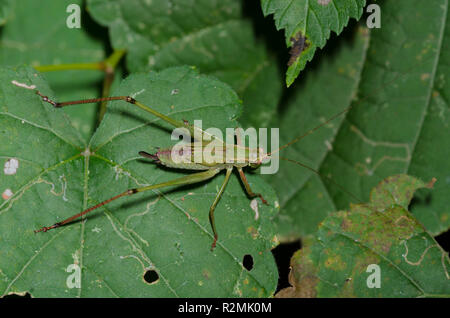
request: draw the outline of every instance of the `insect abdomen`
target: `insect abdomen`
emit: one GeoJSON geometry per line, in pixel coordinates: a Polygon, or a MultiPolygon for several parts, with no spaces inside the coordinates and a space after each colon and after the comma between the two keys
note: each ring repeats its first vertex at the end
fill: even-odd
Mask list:
{"type": "Polygon", "coordinates": [[[168,167],[181,169],[206,170],[213,168],[224,168],[232,166],[243,167],[247,166],[252,162],[249,159],[249,148],[240,148],[246,151],[239,152],[236,146],[232,145],[228,148],[224,146],[214,148],[211,150],[193,143],[190,144],[180,145],[171,148],[159,150],[155,155],[158,159],[158,163],[168,167]]]}

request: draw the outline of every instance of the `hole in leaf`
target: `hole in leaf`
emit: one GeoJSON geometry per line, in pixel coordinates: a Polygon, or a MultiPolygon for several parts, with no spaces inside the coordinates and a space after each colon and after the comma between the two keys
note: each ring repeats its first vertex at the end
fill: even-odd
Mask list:
{"type": "Polygon", "coordinates": [[[6,295],[3,297],[1,298],[31,298],[31,294],[27,292],[22,294],[20,293],[13,293],[6,295]]]}
{"type": "Polygon", "coordinates": [[[288,279],[290,270],[290,262],[291,258],[295,252],[301,248],[301,244],[300,240],[291,242],[279,244],[276,248],[272,250],[274,256],[278,267],[279,275],[278,284],[276,292],[280,291],[282,289],[291,286],[288,279]]]}
{"type": "Polygon", "coordinates": [[[411,201],[409,205],[408,210],[412,211],[413,209],[428,208],[431,203],[432,199],[432,190],[428,189],[418,189],[414,194],[414,196],[411,201]]]}
{"type": "Polygon", "coordinates": [[[253,261],[253,257],[251,255],[247,254],[246,254],[243,259],[243,265],[246,270],[251,271],[253,267],[254,263],[253,261]]]}
{"type": "Polygon", "coordinates": [[[158,273],[154,270],[149,270],[145,272],[144,277],[145,282],[147,282],[149,284],[154,284],[158,282],[159,281],[159,277],[158,273]]]}
{"type": "Polygon", "coordinates": [[[443,249],[447,252],[449,252],[450,250],[450,230],[447,231],[435,237],[436,240],[443,249]]]}

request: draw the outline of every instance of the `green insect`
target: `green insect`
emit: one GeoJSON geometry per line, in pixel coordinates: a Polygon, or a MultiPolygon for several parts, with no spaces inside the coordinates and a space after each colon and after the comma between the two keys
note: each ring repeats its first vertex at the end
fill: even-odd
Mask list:
{"type": "MultiPolygon", "coordinates": [[[[228,144],[189,122],[176,120],[157,111],[129,96],[106,97],[64,102],[56,102],[36,91],[43,101],[48,102],[56,108],[60,108],[71,105],[115,101],[119,100],[124,101],[156,116],[176,128],[186,129],[190,136],[194,136],[194,141],[187,144],[179,150],[172,147],[167,149],[159,149],[154,155],[143,151],[138,151],[141,156],[152,160],[156,163],[171,168],[201,171],[166,182],[130,189],[110,198],[64,220],[49,226],[42,227],[34,232],[46,232],[50,230],[67,224],[102,206],[120,198],[142,192],[172,186],[179,186],[197,183],[213,178],[223,170],[226,170],[225,178],[212,203],[209,210],[209,219],[214,237],[211,250],[215,248],[218,238],[218,234],[214,219],[214,211],[226,187],[233,170],[237,169],[241,181],[249,198],[259,197],[264,205],[268,203],[261,194],[253,192],[244,172],[244,167],[257,168],[266,160],[270,159],[272,155],[287,147],[313,132],[349,110],[348,108],[332,117],[325,122],[296,138],[287,144],[266,154],[262,148],[250,148],[243,145],[240,134],[236,130],[236,144],[228,144]],[[204,149],[212,142],[216,142],[214,160],[196,160],[196,158],[204,158],[204,149]],[[180,151],[190,159],[187,161],[180,162],[173,159],[174,150],[178,153],[180,151]]],[[[285,158],[281,158],[302,166],[318,174],[317,171],[299,162],[285,158]]]]}
{"type": "MultiPolygon", "coordinates": [[[[71,105],[116,101],[123,101],[135,106],[161,119],[174,127],[187,130],[188,134],[195,139],[178,150],[173,147],[165,149],[159,149],[154,155],[140,150],[139,155],[152,160],[157,164],[171,168],[201,171],[166,182],[129,189],[66,219],[49,226],[42,227],[34,232],[44,232],[67,224],[81,217],[94,210],[120,198],[147,191],[172,186],[180,186],[199,183],[212,178],[224,170],[226,171],[225,178],[212,203],[209,210],[209,219],[214,238],[211,248],[212,251],[217,244],[218,234],[214,219],[214,211],[227,185],[233,170],[237,169],[241,181],[249,198],[259,197],[264,205],[268,203],[261,194],[253,192],[244,172],[244,167],[257,168],[264,162],[271,159],[273,155],[306,137],[332,121],[348,112],[353,106],[349,106],[315,127],[284,145],[267,153],[261,148],[245,147],[237,130],[236,135],[236,144],[228,144],[204,130],[184,120],[177,120],[163,114],[129,96],[106,97],[63,102],[55,102],[36,90],[36,94],[40,96],[44,102],[48,102],[56,108],[60,108],[71,105]],[[196,158],[204,158],[204,150],[212,142],[217,143],[214,149],[215,153],[213,161],[196,158]],[[189,160],[180,162],[173,159],[174,154],[188,155],[189,160]]],[[[362,202],[359,198],[341,186],[328,176],[321,174],[316,170],[300,162],[283,157],[279,158],[301,166],[326,179],[335,185],[344,193],[357,202],[362,202]]]]}
{"type": "MultiPolygon", "coordinates": [[[[284,145],[266,154],[262,148],[245,147],[237,130],[236,133],[236,144],[228,144],[198,127],[184,120],[177,120],[163,114],[129,96],[106,97],[64,102],[55,102],[36,90],[36,94],[40,96],[44,102],[48,102],[56,108],[60,108],[71,105],[116,101],[123,101],[135,106],[161,119],[174,127],[187,130],[188,134],[195,139],[180,149],[169,148],[158,150],[154,155],[140,150],[139,155],[152,160],[156,163],[170,168],[201,171],[166,182],[130,189],[110,198],[64,220],[49,226],[42,227],[34,232],[44,232],[67,224],[98,208],[122,197],[170,186],[180,186],[198,183],[212,178],[224,170],[226,171],[225,178],[212,203],[209,210],[209,219],[214,238],[211,249],[215,248],[218,238],[218,234],[214,219],[214,211],[221,197],[224,192],[233,170],[237,169],[241,181],[249,198],[259,197],[264,205],[268,203],[261,194],[253,192],[248,182],[243,169],[246,167],[257,168],[266,160],[270,160],[274,154],[307,136],[349,111],[353,106],[347,107],[330,118],[284,145]],[[204,150],[212,142],[216,142],[214,160],[205,160],[196,158],[204,158],[204,150]],[[188,155],[189,160],[180,162],[173,159],[173,154],[188,155]]],[[[314,169],[300,162],[290,159],[281,157],[279,158],[301,166],[327,179],[345,193],[358,202],[362,201],[349,192],[329,177],[321,174],[314,169]]]]}
{"type": "MultiPolygon", "coordinates": [[[[185,121],[176,120],[156,111],[133,98],[128,96],[111,97],[90,99],[59,103],[52,100],[36,91],[43,101],[47,102],[58,108],[71,105],[90,103],[105,102],[117,100],[121,100],[136,106],[150,113],[177,128],[186,128],[190,135],[198,138],[198,139],[182,148],[180,152],[188,152],[190,160],[182,162],[176,162],[173,157],[174,148],[162,149],[158,150],[155,154],[150,154],[144,151],[138,152],[141,156],[151,159],[158,164],[173,168],[193,170],[201,170],[201,172],[194,173],[186,176],[162,183],[130,189],[85,210],[62,221],[49,226],[43,227],[34,232],[44,232],[61,226],[71,222],[96,209],[110,202],[123,197],[150,190],[171,186],[192,184],[204,181],[213,177],[223,170],[226,170],[225,178],[209,210],[209,218],[214,237],[211,249],[215,248],[218,237],[214,219],[214,211],[227,185],[233,169],[237,169],[241,180],[248,195],[251,198],[259,197],[265,205],[267,202],[260,193],[254,193],[251,188],[244,173],[243,168],[249,166],[253,168],[259,167],[265,158],[270,157],[270,154],[264,153],[261,148],[254,148],[244,147],[240,138],[237,134],[237,144],[231,145],[227,144],[203,130],[185,121]],[[208,144],[213,141],[219,143],[219,147],[215,147],[216,152],[213,161],[200,161],[195,160],[208,144]],[[228,156],[230,151],[232,151],[232,157],[228,156]]],[[[205,158],[202,152],[200,158],[205,158]]]]}

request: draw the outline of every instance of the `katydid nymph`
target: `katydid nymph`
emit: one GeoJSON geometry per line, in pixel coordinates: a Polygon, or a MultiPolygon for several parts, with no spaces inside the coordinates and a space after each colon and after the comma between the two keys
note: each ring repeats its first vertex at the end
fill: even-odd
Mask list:
{"type": "MultiPolygon", "coordinates": [[[[180,186],[203,182],[214,177],[225,169],[225,177],[209,209],[209,220],[213,235],[213,242],[211,246],[211,251],[215,248],[218,238],[218,232],[215,225],[214,214],[215,209],[224,191],[234,169],[236,169],[243,186],[249,198],[259,198],[263,204],[268,204],[262,194],[253,192],[243,169],[247,167],[257,168],[267,159],[282,149],[298,141],[349,110],[345,109],[328,120],[287,144],[266,154],[262,148],[255,148],[245,147],[237,130],[236,133],[236,144],[228,144],[196,126],[184,120],[176,120],[161,113],[129,96],[104,97],[66,102],[56,102],[36,91],[43,101],[49,103],[56,108],[80,104],[115,101],[122,101],[139,108],[157,117],[175,128],[186,129],[188,134],[194,137],[193,141],[180,149],[183,154],[190,153],[189,160],[182,162],[175,161],[172,155],[179,152],[173,147],[166,149],[159,149],[154,155],[143,151],[139,151],[140,156],[150,159],[155,163],[169,168],[200,171],[166,182],[129,189],[116,195],[64,220],[49,226],[42,227],[34,232],[45,232],[67,224],[79,218],[92,211],[120,198],[142,192],[172,186],[180,186]],[[215,151],[219,150],[220,154],[215,156],[213,161],[201,161],[195,160],[198,153],[204,151],[204,146],[213,141],[219,143],[220,147],[216,147],[215,151]],[[228,155],[231,148],[232,156],[228,155]]],[[[318,174],[314,169],[300,163],[291,161],[307,168],[318,174]]],[[[199,158],[204,158],[203,152],[199,158]]]]}
{"type": "MultiPolygon", "coordinates": [[[[209,221],[212,229],[213,239],[211,249],[215,248],[218,238],[218,234],[214,218],[214,212],[221,197],[224,192],[233,170],[236,169],[245,191],[249,198],[259,198],[263,204],[268,204],[261,193],[255,193],[248,182],[243,168],[258,168],[265,160],[270,159],[273,155],[299,141],[305,137],[312,134],[332,121],[345,114],[354,106],[352,105],[338,112],[323,122],[287,143],[266,153],[262,148],[246,147],[236,133],[236,144],[226,143],[216,138],[205,131],[189,122],[172,118],[142,103],[131,96],[104,97],[65,102],[57,102],[35,90],[36,94],[44,101],[56,108],[60,108],[72,105],[103,102],[118,101],[125,102],[129,105],[140,109],[155,116],[166,123],[176,128],[184,129],[195,139],[184,148],[193,155],[189,157],[195,161],[179,163],[173,160],[172,155],[174,148],[162,149],[153,154],[148,153],[139,149],[135,149],[142,157],[150,159],[155,163],[170,168],[177,169],[192,170],[197,172],[166,182],[132,188],[90,207],[64,220],[49,226],[44,226],[34,232],[46,232],[74,221],[92,211],[120,198],[147,191],[167,187],[188,185],[202,182],[213,178],[225,169],[225,178],[216,193],[209,210],[209,221]],[[197,152],[202,152],[204,147],[197,148],[198,142],[203,146],[213,141],[221,143],[223,150],[219,156],[214,156],[215,161],[209,162],[195,160],[197,152]],[[230,158],[227,154],[227,149],[232,149],[234,155],[230,158]],[[233,150],[244,150],[239,152],[233,150]]],[[[301,166],[326,179],[335,185],[344,193],[357,202],[362,202],[359,198],[342,187],[331,178],[304,164],[294,160],[281,157],[280,158],[301,166]]],[[[374,92],[365,98],[377,93],[375,90],[374,92]]],[[[398,74],[392,81],[397,80],[398,74]]]]}

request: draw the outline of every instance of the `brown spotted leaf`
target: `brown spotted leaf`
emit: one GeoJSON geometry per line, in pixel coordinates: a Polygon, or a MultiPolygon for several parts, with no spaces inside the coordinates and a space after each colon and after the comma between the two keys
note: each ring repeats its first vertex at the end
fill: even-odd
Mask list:
{"type": "Polygon", "coordinates": [[[316,240],[306,241],[304,247],[294,255],[291,261],[292,270],[290,276],[290,282],[292,286],[279,292],[277,297],[437,297],[450,296],[450,261],[447,255],[433,238],[406,208],[415,190],[432,186],[433,182],[427,184],[408,175],[399,175],[384,179],[371,193],[370,203],[351,206],[349,211],[339,211],[326,218],[319,227],[316,240]]]}
{"type": "Polygon", "coordinates": [[[412,199],[415,190],[421,188],[431,188],[437,180],[434,178],[427,184],[418,179],[412,178],[407,175],[396,175],[385,179],[381,182],[371,192],[370,199],[372,206],[378,210],[391,207],[393,205],[399,205],[406,209],[412,199]]]}

